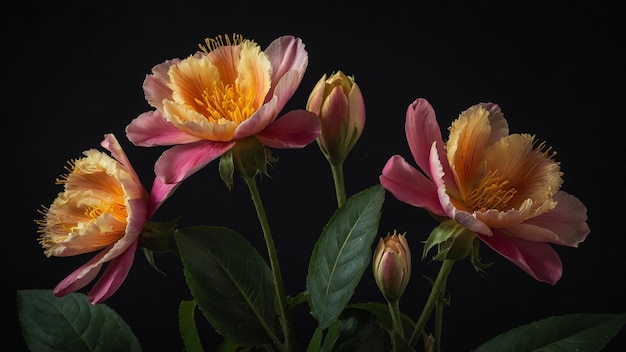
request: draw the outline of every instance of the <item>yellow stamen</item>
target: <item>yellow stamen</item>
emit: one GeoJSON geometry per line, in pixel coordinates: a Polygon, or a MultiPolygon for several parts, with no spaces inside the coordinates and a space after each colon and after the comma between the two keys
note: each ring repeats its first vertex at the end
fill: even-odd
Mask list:
{"type": "Polygon", "coordinates": [[[502,180],[501,176],[497,176],[498,170],[492,170],[485,175],[481,180],[478,186],[465,196],[465,201],[472,209],[476,210],[485,211],[489,209],[496,209],[503,210],[506,205],[517,192],[515,188],[504,189],[509,182],[508,180],[502,180]]]}
{"type": "Polygon", "coordinates": [[[226,121],[232,121],[238,124],[242,122],[252,115],[255,111],[254,102],[254,96],[250,93],[246,94],[241,91],[238,86],[218,81],[211,87],[205,88],[202,93],[202,100],[198,98],[194,98],[195,102],[204,108],[207,113],[205,115],[211,123],[222,123],[226,121]]]}
{"type": "Polygon", "coordinates": [[[198,45],[201,50],[207,54],[212,51],[217,49],[223,46],[228,46],[241,44],[243,41],[243,36],[239,34],[233,33],[232,37],[232,41],[228,35],[223,35],[225,36],[219,35],[214,38],[206,38],[205,41],[206,46],[202,44],[198,45]]]}

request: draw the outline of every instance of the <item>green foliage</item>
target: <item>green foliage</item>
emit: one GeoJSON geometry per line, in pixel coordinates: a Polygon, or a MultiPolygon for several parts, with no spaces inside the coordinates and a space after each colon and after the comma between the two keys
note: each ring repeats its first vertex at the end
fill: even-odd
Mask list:
{"type": "Polygon", "coordinates": [[[184,267],[186,281],[198,306],[211,325],[223,336],[242,346],[255,346],[279,341],[279,331],[275,308],[275,292],[271,271],[263,259],[247,240],[237,233],[229,229],[221,227],[200,226],[180,229],[175,236],[184,267]]]}
{"type": "Polygon", "coordinates": [[[203,350],[196,326],[195,319],[195,311],[197,306],[194,301],[181,301],[179,308],[179,327],[184,345],[187,352],[203,352],[203,350]]]}
{"type": "Polygon", "coordinates": [[[569,314],[571,315],[555,316],[521,326],[499,335],[478,347],[474,352],[541,351],[547,352],[552,351],[569,351],[590,352],[601,351],[610,340],[616,335],[626,322],[626,314],[569,314]]]}
{"type": "Polygon", "coordinates": [[[352,296],[356,287],[371,259],[371,247],[377,233],[381,210],[384,199],[384,190],[381,185],[375,185],[351,197],[343,206],[338,209],[328,222],[316,244],[310,260],[307,279],[307,289],[311,314],[316,318],[321,329],[327,328],[340,314],[352,296]]]}
{"type": "Polygon", "coordinates": [[[142,351],[139,342],[129,327],[118,314],[104,304],[93,305],[89,303],[86,295],[78,293],[72,293],[62,297],[55,297],[51,290],[35,289],[17,291],[17,298],[18,314],[24,339],[30,351],[44,352],[70,351],[74,352],[87,351],[142,351]]]}

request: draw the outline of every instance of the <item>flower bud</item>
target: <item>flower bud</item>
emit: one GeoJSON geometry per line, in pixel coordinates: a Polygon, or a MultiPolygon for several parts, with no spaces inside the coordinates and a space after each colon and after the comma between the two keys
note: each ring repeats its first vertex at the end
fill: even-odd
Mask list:
{"type": "Polygon", "coordinates": [[[362,94],[353,77],[348,77],[343,72],[339,71],[328,77],[325,73],[313,89],[308,99],[306,109],[317,114],[321,121],[322,134],[317,138],[318,145],[327,159],[342,162],[353,147],[363,131],[365,120],[365,107],[362,94]]]}
{"type": "Polygon", "coordinates": [[[394,231],[393,235],[388,234],[384,239],[380,238],[378,245],[374,253],[373,260],[373,271],[375,280],[379,288],[387,301],[391,303],[399,300],[405,289],[411,274],[411,256],[409,247],[404,234],[400,235],[394,231]]]}

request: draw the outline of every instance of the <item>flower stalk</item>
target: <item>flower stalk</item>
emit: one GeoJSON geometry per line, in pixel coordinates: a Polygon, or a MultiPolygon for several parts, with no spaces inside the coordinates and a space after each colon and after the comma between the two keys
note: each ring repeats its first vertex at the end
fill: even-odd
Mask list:
{"type": "Polygon", "coordinates": [[[346,201],[345,182],[344,178],[343,161],[334,159],[330,160],[329,158],[334,183],[337,202],[338,208],[342,206],[346,201]]]}
{"type": "MultiPolygon", "coordinates": [[[[419,338],[434,308],[441,300],[446,284],[447,280],[455,260],[451,259],[445,259],[443,262],[437,277],[434,283],[429,296],[420,316],[409,339],[409,345],[414,346],[419,340],[419,338]]],[[[440,316],[438,321],[441,322],[440,316]]]]}
{"type": "Polygon", "coordinates": [[[268,254],[275,287],[277,296],[277,300],[282,328],[285,339],[284,345],[280,347],[282,351],[295,351],[297,344],[296,340],[291,328],[291,321],[287,307],[287,300],[276,248],[267,217],[254,176],[244,176],[244,179],[249,189],[263,232],[268,254]]]}

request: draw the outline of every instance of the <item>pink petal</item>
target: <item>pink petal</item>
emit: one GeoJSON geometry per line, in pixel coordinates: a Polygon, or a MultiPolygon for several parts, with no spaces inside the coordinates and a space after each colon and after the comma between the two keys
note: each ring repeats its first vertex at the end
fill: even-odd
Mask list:
{"type": "Polygon", "coordinates": [[[108,256],[115,257],[125,250],[136,240],[143,228],[148,217],[148,206],[144,199],[132,199],[128,201],[129,205],[128,206],[130,210],[125,233],[123,237],[115,243],[108,256]]]}
{"type": "Polygon", "coordinates": [[[241,123],[236,129],[232,139],[242,139],[249,136],[254,135],[262,131],[275,120],[278,115],[279,111],[276,106],[278,98],[276,97],[263,105],[249,118],[241,123]]]}
{"type": "Polygon", "coordinates": [[[141,183],[137,174],[131,164],[126,154],[123,150],[116,137],[112,134],[105,134],[104,140],[101,142],[101,146],[110,151],[113,157],[123,165],[125,169],[129,171],[133,176],[133,178],[138,185],[142,184],[141,183]]]}
{"type": "Polygon", "coordinates": [[[500,108],[497,104],[491,103],[480,103],[481,106],[489,111],[489,117],[488,115],[489,122],[491,129],[491,133],[486,145],[488,146],[493,144],[497,141],[509,135],[509,128],[508,123],[505,118],[500,108]]]}
{"type": "Polygon", "coordinates": [[[385,189],[394,195],[398,200],[414,206],[426,209],[437,215],[442,216],[446,215],[440,205],[435,184],[420,172],[408,163],[399,155],[394,155],[388,161],[382,170],[382,174],[379,178],[381,183],[385,189]]]}
{"type": "Polygon", "coordinates": [[[228,142],[200,141],[194,143],[175,146],[165,151],[156,162],[155,167],[155,172],[162,182],[170,184],[178,183],[182,181],[228,151],[236,142],[228,142]]]}
{"type": "Polygon", "coordinates": [[[272,94],[278,98],[277,105],[277,111],[281,111],[286,104],[293,95],[299,86],[301,82],[302,78],[302,73],[294,71],[290,71],[285,74],[274,86],[273,84],[271,91],[267,94],[272,94]]]}
{"type": "Polygon", "coordinates": [[[200,138],[193,136],[182,131],[177,128],[171,123],[165,119],[159,111],[156,110],[143,113],[133,120],[126,128],[127,137],[131,142],[137,146],[147,147],[169,145],[184,144],[198,141],[200,138]]]}
{"type": "Polygon", "coordinates": [[[559,244],[565,245],[577,248],[579,243],[584,241],[589,233],[590,229],[587,223],[587,209],[581,201],[574,196],[562,191],[558,191],[552,198],[558,202],[555,208],[536,217],[526,220],[525,223],[537,226],[549,230],[556,235],[559,244]]]}
{"type": "Polygon", "coordinates": [[[447,184],[445,183],[442,163],[440,161],[436,144],[438,142],[433,142],[430,154],[430,171],[437,189],[438,196],[441,207],[447,216],[453,219],[466,228],[474,232],[486,235],[491,235],[491,230],[486,224],[479,220],[471,213],[456,208],[452,202],[448,193],[447,184]]]}
{"type": "Polygon", "coordinates": [[[155,177],[151,191],[149,203],[147,213],[147,219],[151,218],[164,201],[171,195],[180,184],[180,183],[169,184],[163,183],[159,177],[155,177]]]}
{"type": "Polygon", "coordinates": [[[96,283],[89,293],[88,297],[90,302],[94,305],[107,299],[117,291],[126,278],[133,263],[138,241],[136,240],[124,253],[113,260],[108,264],[102,276],[98,279],[96,283]]]}
{"type": "Polygon", "coordinates": [[[561,278],[562,272],[562,264],[558,255],[548,243],[528,241],[496,233],[492,236],[485,236],[478,234],[479,238],[494,250],[512,262],[537,280],[554,285],[561,278]]]}
{"type": "Polygon", "coordinates": [[[303,110],[294,110],[287,113],[280,118],[276,120],[256,136],[264,145],[274,148],[301,148],[311,143],[318,137],[321,132],[321,123],[318,116],[311,112],[303,110]]]}
{"type": "Polygon", "coordinates": [[[91,282],[97,275],[102,265],[101,260],[111,247],[107,247],[101,251],[87,262],[75,270],[58,284],[53,290],[53,294],[57,296],[63,296],[81,289],[91,282]]]}
{"type": "MultiPolygon", "coordinates": [[[[264,51],[268,55],[272,68],[272,86],[268,94],[266,99],[279,94],[273,93],[282,77],[289,71],[294,71],[297,73],[290,78],[291,85],[296,82],[295,86],[298,86],[308,65],[308,54],[301,39],[290,35],[276,38],[264,51]]],[[[280,100],[278,112],[283,108],[285,101],[280,100]]]]}
{"type": "Polygon", "coordinates": [[[150,105],[160,110],[163,106],[162,101],[165,99],[171,98],[172,94],[172,90],[167,85],[169,81],[168,71],[171,66],[181,61],[178,59],[172,59],[164,62],[153,67],[151,75],[147,75],[143,83],[143,88],[146,99],[150,105]]]}
{"type": "MultiPolygon", "coordinates": [[[[436,119],[435,111],[426,99],[420,98],[414,101],[408,108],[406,114],[405,131],[409,147],[415,161],[419,167],[426,175],[432,179],[430,172],[430,164],[429,159],[431,146],[436,142],[438,154],[444,156],[446,155],[440,127],[436,119]]],[[[442,163],[446,177],[446,183],[450,184],[447,178],[453,176],[446,158],[442,163]]]]}

